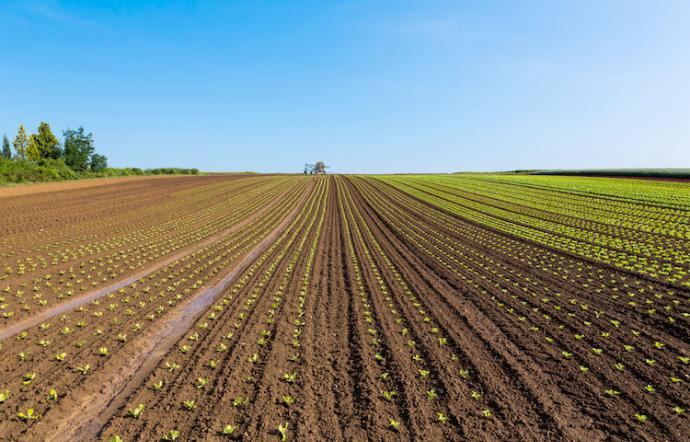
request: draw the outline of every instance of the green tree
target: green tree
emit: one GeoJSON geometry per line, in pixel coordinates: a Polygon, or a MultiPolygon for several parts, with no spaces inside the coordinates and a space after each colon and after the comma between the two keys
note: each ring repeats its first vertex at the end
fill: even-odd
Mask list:
{"type": "Polygon", "coordinates": [[[93,142],[93,137],[91,133],[85,134],[83,127],[79,127],[79,129],[75,130],[68,129],[63,132],[64,159],[66,164],[75,171],[84,171],[89,168],[91,160],[95,150],[93,142]]]}
{"type": "Polygon", "coordinates": [[[39,153],[39,159],[49,158],[56,159],[61,157],[61,152],[58,140],[53,133],[48,123],[44,122],[41,122],[38,128],[38,133],[32,136],[37,149],[39,153]]]}
{"type": "Polygon", "coordinates": [[[91,162],[90,166],[92,171],[97,172],[99,172],[107,168],[107,159],[108,158],[103,155],[97,154],[93,154],[91,157],[91,162]]]}
{"type": "Polygon", "coordinates": [[[6,135],[3,135],[2,148],[2,157],[8,160],[12,158],[12,154],[9,141],[6,135]]]}
{"type": "Polygon", "coordinates": [[[37,140],[37,134],[33,134],[29,137],[26,149],[26,158],[30,161],[37,162],[42,158],[40,149],[37,140]]]}
{"type": "Polygon", "coordinates": [[[24,126],[20,124],[18,131],[18,133],[13,142],[13,146],[16,153],[17,158],[20,160],[26,160],[27,156],[27,150],[29,142],[29,139],[26,133],[24,126]]]}

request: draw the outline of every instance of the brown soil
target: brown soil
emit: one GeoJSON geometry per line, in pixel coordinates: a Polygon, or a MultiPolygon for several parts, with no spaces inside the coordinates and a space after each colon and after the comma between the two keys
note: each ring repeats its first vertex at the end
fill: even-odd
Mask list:
{"type": "MultiPolygon", "coordinates": [[[[668,284],[601,265],[469,222],[368,177],[255,178],[250,182],[208,182],[209,198],[201,198],[196,185],[177,190],[190,198],[188,208],[220,205],[225,191],[236,196],[265,190],[275,195],[258,205],[253,198],[238,199],[234,211],[250,207],[231,229],[215,224],[191,246],[169,254],[174,259],[94,302],[25,329],[28,334],[1,340],[0,393],[10,389],[10,398],[0,405],[0,433],[8,440],[154,440],[281,440],[281,431],[288,440],[372,440],[681,441],[689,434],[690,328],[686,314],[690,292],[668,284]],[[41,418],[24,422],[16,415],[34,407],[41,418]],[[93,370],[85,376],[75,370],[88,363],[93,370]],[[51,387],[59,393],[56,401],[45,399],[51,387]],[[68,353],[65,363],[54,360],[60,352],[68,353]],[[97,355],[102,346],[110,350],[107,357],[97,355]],[[25,373],[38,374],[26,385],[25,373]],[[141,416],[131,415],[142,404],[141,416]]],[[[188,227],[174,228],[192,232],[196,216],[188,227]]],[[[220,215],[234,210],[218,206],[220,215]]],[[[154,241],[168,237],[156,232],[154,241]]]]}
{"type": "Polygon", "coordinates": [[[125,182],[144,180],[178,178],[178,176],[130,176],[128,177],[99,178],[71,181],[40,183],[28,183],[24,184],[0,186],[0,197],[27,195],[39,193],[81,189],[92,187],[110,185],[125,182]]]}

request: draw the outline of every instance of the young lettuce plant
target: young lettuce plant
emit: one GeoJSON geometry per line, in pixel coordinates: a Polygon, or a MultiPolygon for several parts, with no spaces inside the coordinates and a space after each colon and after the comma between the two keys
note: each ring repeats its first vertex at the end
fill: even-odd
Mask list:
{"type": "Polygon", "coordinates": [[[17,415],[20,419],[26,422],[32,420],[36,420],[40,417],[39,415],[35,413],[34,409],[30,408],[25,412],[19,412],[17,415]]]}
{"type": "Polygon", "coordinates": [[[290,423],[286,422],[278,425],[278,431],[281,437],[281,442],[283,442],[287,440],[287,433],[289,425],[289,424],[290,423]]]}
{"type": "Polygon", "coordinates": [[[296,381],[297,375],[296,373],[284,373],[282,377],[282,380],[288,383],[293,383],[296,381]]]}
{"type": "Polygon", "coordinates": [[[221,434],[226,435],[232,435],[235,431],[236,427],[231,424],[229,424],[225,426],[221,432],[221,434]]]}
{"type": "Polygon", "coordinates": [[[48,401],[55,401],[58,399],[58,395],[55,389],[51,388],[49,391],[49,392],[46,399],[48,401]]]}
{"type": "Polygon", "coordinates": [[[25,385],[29,385],[36,377],[36,373],[31,372],[33,373],[28,373],[24,374],[22,384],[25,385]]]}
{"type": "Polygon", "coordinates": [[[178,439],[180,434],[181,433],[177,430],[172,429],[168,432],[161,437],[161,440],[166,441],[174,441],[178,439]]]}
{"type": "Polygon", "coordinates": [[[236,408],[246,406],[248,403],[248,398],[240,396],[238,396],[232,401],[232,406],[236,408]]]}
{"type": "Polygon", "coordinates": [[[133,418],[138,419],[143,413],[145,407],[144,404],[139,403],[135,408],[129,410],[128,415],[133,418]]]}

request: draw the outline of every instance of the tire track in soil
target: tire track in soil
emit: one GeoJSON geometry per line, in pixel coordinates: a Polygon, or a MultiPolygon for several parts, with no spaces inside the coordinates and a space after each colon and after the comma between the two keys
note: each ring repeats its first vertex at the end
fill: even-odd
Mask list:
{"type": "Polygon", "coordinates": [[[91,301],[95,300],[129,285],[172,263],[213,243],[241,229],[259,218],[273,208],[278,201],[289,192],[289,190],[275,198],[274,202],[247,218],[193,246],[188,247],[158,263],[143,270],[132,276],[96,290],[79,295],[51,308],[24,319],[0,330],[0,340],[4,340],[40,323],[61,314],[75,309],[91,301]]]}
{"type": "MultiPolygon", "coordinates": [[[[230,296],[230,302],[220,318],[212,322],[211,326],[185,362],[181,364],[181,370],[176,370],[173,379],[167,379],[164,390],[153,394],[148,386],[150,382],[141,383],[127,399],[148,403],[156,400],[156,406],[146,411],[160,417],[142,421],[131,421],[128,417],[113,416],[104,430],[109,434],[124,431],[126,440],[148,440],[160,437],[161,431],[168,431],[171,426],[184,434],[188,433],[190,428],[196,433],[189,438],[200,440],[214,439],[219,429],[226,425],[232,409],[223,397],[231,393],[237,393],[239,372],[244,366],[243,352],[247,347],[247,335],[262,328],[261,312],[273,301],[269,294],[278,289],[279,279],[266,279],[266,274],[274,275],[274,270],[284,269],[287,252],[303,228],[314,203],[314,197],[310,197],[298,216],[271,245],[251,267],[251,272],[244,272],[242,278],[249,278],[239,291],[230,296]],[[179,397],[190,394],[190,390],[200,392],[195,388],[190,388],[190,382],[200,376],[209,375],[203,360],[219,356],[214,350],[213,342],[226,343],[230,350],[222,353],[222,361],[218,362],[219,372],[211,373],[213,387],[207,390],[199,397],[195,416],[180,411],[179,397]],[[226,335],[225,325],[232,321],[231,317],[241,311],[247,315],[238,329],[237,324],[231,338],[226,335]],[[252,308],[245,311],[250,294],[257,296],[252,308]],[[219,412],[225,408],[225,413],[219,412]]],[[[170,349],[167,355],[175,360],[175,351],[170,349]]],[[[152,372],[147,381],[153,381],[157,378],[152,372]]],[[[242,424],[234,420],[234,424],[242,424]]]]}
{"type": "MultiPolygon", "coordinates": [[[[82,349],[87,348],[86,352],[74,353],[67,349],[72,345],[61,346],[61,349],[69,351],[72,361],[71,368],[65,367],[56,370],[55,363],[51,351],[42,351],[43,355],[34,355],[34,360],[39,364],[33,366],[32,370],[40,374],[39,386],[27,387],[17,386],[20,390],[11,389],[14,393],[14,402],[22,402],[31,401],[38,390],[48,389],[52,387],[57,387],[57,391],[61,392],[60,397],[71,392],[78,392],[77,387],[83,377],[76,374],[76,369],[81,363],[88,362],[96,365],[92,367],[92,372],[98,371],[105,366],[110,358],[94,360],[87,360],[93,349],[102,346],[115,347],[117,352],[127,352],[130,346],[122,347],[122,342],[114,338],[116,331],[110,327],[111,333],[103,333],[97,330],[93,335],[88,331],[80,337],[86,338],[89,344],[84,341],[78,340],[78,347],[82,349]],[[100,336],[107,336],[103,340],[100,336]]],[[[280,203],[277,209],[268,216],[261,219],[254,224],[258,230],[254,229],[250,232],[246,229],[239,232],[246,242],[247,246],[240,247],[240,253],[232,253],[232,259],[223,263],[219,262],[215,269],[210,271],[212,278],[206,280],[202,287],[212,286],[223,277],[228,268],[232,267],[243,256],[260,242],[262,238],[276,228],[282,219],[284,219],[299,201],[306,186],[302,187],[280,203]],[[270,225],[268,229],[263,227],[270,225]]],[[[0,434],[11,431],[20,438],[32,425],[25,424],[16,426],[16,407],[0,407],[0,411],[3,416],[0,420],[0,434]]],[[[15,358],[6,358],[3,362],[2,378],[19,380],[26,371],[19,365],[13,364],[15,358]]],[[[140,314],[132,320],[129,319],[119,324],[120,331],[125,331],[137,326],[137,321],[142,319],[146,315],[155,328],[154,320],[146,313],[154,311],[155,304],[150,304],[148,311],[140,310],[140,314]]],[[[227,239],[234,240],[235,235],[231,235],[212,246],[208,249],[224,250],[221,255],[231,255],[231,251],[238,247],[226,248],[227,239]]],[[[48,401],[35,405],[41,415],[47,414],[48,409],[59,407],[60,402],[48,401]]],[[[13,353],[19,353],[23,348],[19,341],[9,340],[4,350],[13,353]],[[18,348],[11,349],[15,344],[19,344],[18,348]]],[[[184,290],[187,295],[186,300],[199,289],[189,292],[192,281],[202,275],[195,270],[187,286],[184,290]]],[[[47,339],[52,340],[58,337],[57,341],[62,342],[62,333],[55,329],[52,335],[43,335],[47,339]]],[[[178,264],[174,264],[164,270],[169,277],[174,276],[168,271],[178,264]]],[[[105,318],[100,325],[110,328],[109,320],[105,318]]],[[[197,259],[195,264],[203,266],[206,261],[201,262],[197,259]]],[[[157,317],[162,312],[156,309],[157,317]]],[[[194,255],[188,255],[181,262],[194,255]]],[[[185,265],[186,270],[192,268],[185,265]]]]}
{"type": "MultiPolygon", "coordinates": [[[[72,398],[71,403],[63,402],[60,407],[72,410],[67,416],[55,412],[47,414],[43,420],[33,428],[30,434],[34,436],[41,435],[44,441],[79,440],[93,440],[109,419],[124,403],[127,397],[141,384],[169,350],[198,318],[214,301],[217,296],[224,290],[260,255],[268,248],[298,214],[313,189],[313,184],[305,192],[299,203],[281,223],[256,247],[247,253],[216,285],[201,292],[176,308],[166,319],[146,335],[140,336],[128,355],[118,355],[111,360],[110,370],[105,369],[95,377],[89,378],[84,385],[85,392],[78,398],[72,398]]],[[[243,226],[262,215],[273,205],[242,222],[243,226]]],[[[217,235],[216,241],[224,235],[217,235]]],[[[233,231],[241,227],[236,225],[233,231]]]]}

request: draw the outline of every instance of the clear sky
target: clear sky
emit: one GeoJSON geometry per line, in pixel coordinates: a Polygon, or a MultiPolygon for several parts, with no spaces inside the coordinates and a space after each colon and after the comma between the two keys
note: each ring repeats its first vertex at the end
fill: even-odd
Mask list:
{"type": "Polygon", "coordinates": [[[0,0],[0,131],[13,138],[20,122],[34,130],[41,119],[50,122],[56,132],[82,125],[94,134],[98,151],[108,156],[111,166],[178,166],[220,171],[301,171],[305,162],[324,160],[336,172],[431,172],[533,168],[656,167],[690,167],[690,2],[682,0],[407,1],[403,0],[321,1],[286,1],[0,0]]]}

